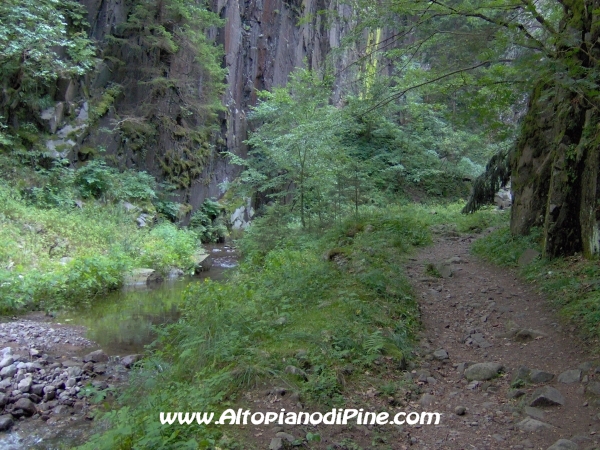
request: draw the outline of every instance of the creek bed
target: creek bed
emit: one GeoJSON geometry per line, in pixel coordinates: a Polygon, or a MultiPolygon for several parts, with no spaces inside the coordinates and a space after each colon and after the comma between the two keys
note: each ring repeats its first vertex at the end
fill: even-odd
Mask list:
{"type": "Polygon", "coordinates": [[[84,326],[88,329],[87,337],[93,341],[109,355],[126,355],[143,352],[145,346],[155,339],[154,326],[171,323],[179,319],[179,307],[184,292],[190,283],[202,282],[206,277],[215,280],[222,280],[226,275],[227,270],[237,265],[237,252],[228,246],[215,244],[205,247],[214,260],[211,270],[192,276],[188,276],[173,280],[167,280],[157,286],[128,287],[110,294],[102,299],[93,301],[90,308],[63,314],[59,318],[59,322],[84,326]]]}
{"type": "MultiPolygon", "coordinates": [[[[213,258],[213,264],[210,270],[197,275],[166,281],[156,286],[129,287],[94,300],[90,308],[62,313],[53,319],[38,313],[31,314],[17,323],[7,322],[4,327],[17,327],[17,329],[0,330],[0,343],[14,347],[37,347],[48,353],[48,359],[56,361],[81,361],[84,355],[96,349],[101,349],[112,357],[143,353],[144,347],[156,339],[155,326],[175,322],[180,316],[179,309],[185,289],[192,283],[202,282],[207,278],[218,280],[225,279],[227,270],[237,265],[237,253],[233,248],[223,245],[204,246],[213,258]],[[34,330],[26,335],[20,332],[19,327],[34,330]]],[[[51,414],[50,420],[28,419],[18,421],[9,433],[0,433],[0,448],[8,450],[25,449],[49,449],[70,448],[84,442],[94,432],[95,422],[72,416],[55,416],[51,414]]],[[[118,359],[112,358],[116,361],[114,366],[109,365],[106,376],[98,378],[118,385],[126,382],[126,374],[119,371],[118,359]]]]}

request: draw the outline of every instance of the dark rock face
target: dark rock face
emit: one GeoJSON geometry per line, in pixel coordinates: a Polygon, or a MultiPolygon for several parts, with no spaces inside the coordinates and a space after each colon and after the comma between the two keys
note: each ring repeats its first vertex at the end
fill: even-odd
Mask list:
{"type": "MultiPolygon", "coordinates": [[[[350,7],[331,0],[306,0],[302,2],[285,0],[212,0],[209,7],[226,22],[222,28],[209,30],[209,37],[224,47],[225,55],[222,65],[227,70],[226,87],[222,100],[227,111],[220,114],[220,137],[214,137],[197,149],[203,156],[198,170],[174,175],[186,181],[179,191],[179,201],[189,203],[195,211],[206,197],[219,198],[222,194],[219,184],[233,179],[239,173],[239,167],[230,165],[221,152],[229,151],[244,157],[247,151],[244,141],[247,137],[248,129],[247,115],[251,106],[257,103],[257,90],[285,85],[290,73],[297,67],[321,68],[326,64],[333,67],[337,73],[335,103],[340,100],[340,87],[346,78],[352,76],[353,66],[348,70],[339,70],[350,65],[365,48],[369,36],[356,48],[325,62],[331,49],[337,47],[356,19],[350,7]],[[321,10],[335,11],[336,20],[326,25],[325,15],[317,14],[321,10]]],[[[161,179],[169,178],[165,171],[174,168],[179,157],[193,158],[189,155],[174,155],[182,150],[174,137],[160,131],[146,140],[143,151],[123,145],[124,139],[119,132],[107,133],[106,129],[114,129],[118,118],[142,115],[139,104],[147,100],[151,87],[133,83],[143,72],[135,53],[119,47],[115,56],[125,62],[118,67],[106,58],[85,81],[86,87],[93,97],[101,96],[113,82],[125,86],[114,106],[115,114],[109,110],[77,143],[80,148],[105,147],[107,156],[115,157],[120,165],[145,170],[161,179]]],[[[87,8],[91,35],[104,49],[108,47],[106,37],[119,33],[129,14],[130,3],[123,0],[79,0],[87,8]]],[[[187,82],[202,85],[202,70],[190,55],[182,51],[172,56],[168,66],[169,77],[189,77],[187,82]]],[[[152,105],[161,115],[172,114],[170,105],[178,100],[167,94],[152,105]]],[[[393,35],[390,30],[382,30],[379,39],[383,40],[393,35]]],[[[381,63],[380,70],[387,68],[381,63]]]]}

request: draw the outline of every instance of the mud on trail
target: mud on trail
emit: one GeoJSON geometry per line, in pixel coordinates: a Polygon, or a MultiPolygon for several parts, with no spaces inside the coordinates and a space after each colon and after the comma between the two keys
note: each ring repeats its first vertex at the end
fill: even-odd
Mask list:
{"type": "Polygon", "coordinates": [[[578,339],[563,328],[551,306],[529,285],[519,280],[514,272],[487,264],[469,253],[474,236],[462,237],[439,237],[433,245],[421,250],[406,266],[419,302],[423,326],[422,337],[418,350],[422,358],[417,369],[411,371],[414,382],[420,384],[423,392],[420,404],[423,410],[442,412],[440,425],[410,429],[410,438],[414,448],[425,449],[577,449],[600,449],[600,422],[598,417],[600,386],[600,363],[578,339]],[[442,265],[444,277],[427,276],[428,264],[442,265]]]}

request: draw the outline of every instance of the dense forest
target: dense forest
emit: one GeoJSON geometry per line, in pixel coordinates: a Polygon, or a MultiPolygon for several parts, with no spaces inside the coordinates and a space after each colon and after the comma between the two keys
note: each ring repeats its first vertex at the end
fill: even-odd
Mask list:
{"type": "MultiPolygon", "coordinates": [[[[94,431],[82,448],[263,448],[251,432],[212,425],[165,427],[158,420],[159,411],[216,411],[247,407],[256,393],[282,386],[311,410],[362,404],[356,394],[371,385],[394,406],[416,399],[422,387],[407,386],[403,372],[416,366],[420,325],[419,294],[404,270],[417,250],[445,237],[473,236],[488,230],[471,251],[498,266],[521,267],[523,249],[534,251],[534,262],[520,269],[522,278],[536,283],[583,340],[595,346],[600,335],[599,233],[600,99],[600,0],[246,0],[105,0],[3,0],[0,7],[0,308],[6,317],[44,310],[49,315],[86,308],[123,286],[129,274],[144,267],[161,277],[202,271],[203,244],[226,243],[241,251],[240,263],[224,281],[191,282],[178,302],[179,320],[158,326],[157,338],[131,372],[128,386],[109,396],[83,390],[95,401],[94,431]]],[[[323,431],[314,429],[292,440],[279,437],[280,448],[399,448],[384,440],[362,447],[345,437],[337,447],[321,442],[323,431]]],[[[448,264],[430,261],[423,276],[444,279],[448,264]]]]}

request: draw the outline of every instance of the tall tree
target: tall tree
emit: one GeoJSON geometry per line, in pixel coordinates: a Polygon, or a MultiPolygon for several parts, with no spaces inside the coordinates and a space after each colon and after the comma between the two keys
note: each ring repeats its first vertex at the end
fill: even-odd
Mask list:
{"type": "Polygon", "coordinates": [[[242,179],[253,188],[266,193],[273,198],[292,198],[291,207],[298,212],[302,226],[306,226],[308,213],[315,209],[335,181],[337,171],[344,158],[340,151],[339,134],[337,128],[340,124],[340,116],[335,108],[328,103],[331,87],[329,78],[321,79],[318,73],[303,69],[299,69],[291,75],[286,87],[261,92],[262,99],[253,110],[251,118],[258,126],[247,141],[252,149],[249,160],[242,160],[232,154],[233,162],[247,166],[247,170],[242,175],[242,179]]]}
{"type": "MultiPolygon", "coordinates": [[[[544,254],[550,257],[582,251],[589,257],[600,253],[597,212],[600,131],[598,117],[600,73],[598,69],[600,26],[600,0],[480,0],[476,1],[450,0],[391,0],[375,13],[384,18],[378,22],[366,21],[367,25],[397,27],[395,40],[406,42],[391,54],[388,49],[392,42],[384,42],[380,49],[405,61],[420,61],[422,70],[417,78],[402,77],[389,96],[378,105],[401,98],[408,92],[425,88],[437,95],[459,91],[467,92],[484,87],[492,111],[500,100],[515,103],[518,99],[520,90],[511,90],[516,82],[529,90],[529,101],[516,147],[504,156],[511,159],[509,165],[500,157],[495,157],[485,178],[476,185],[478,191],[466,209],[472,210],[494,193],[497,186],[512,172],[512,186],[515,196],[510,228],[514,234],[525,234],[534,226],[544,226],[544,254]]],[[[477,107],[464,94],[461,99],[463,108],[477,107]]],[[[365,4],[364,9],[368,15],[374,9],[365,4]]],[[[472,97],[481,103],[482,97],[475,92],[472,97]]],[[[355,2],[360,8],[361,0],[355,2]]]]}

